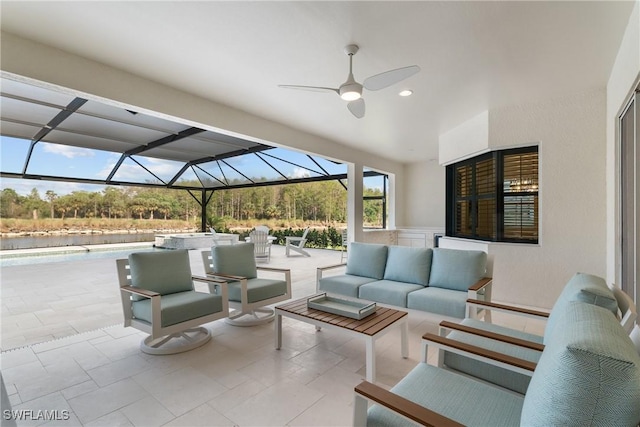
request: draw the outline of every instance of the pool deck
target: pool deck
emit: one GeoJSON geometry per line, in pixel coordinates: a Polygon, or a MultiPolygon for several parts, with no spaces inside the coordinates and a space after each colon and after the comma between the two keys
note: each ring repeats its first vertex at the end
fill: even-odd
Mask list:
{"type": "MultiPolygon", "coordinates": [[[[142,247],[150,247],[151,243],[130,243],[115,245],[99,245],[2,251],[2,257],[28,256],[118,249],[112,258],[89,259],[76,261],[63,261],[4,267],[0,268],[1,336],[1,350],[3,351],[87,332],[122,323],[122,310],[118,289],[115,259],[123,256],[121,250],[142,247]]],[[[316,267],[340,263],[340,251],[317,249],[307,249],[311,254],[310,258],[299,256],[286,257],[284,246],[273,245],[270,267],[291,268],[293,297],[302,297],[315,292],[316,267]]],[[[205,249],[189,250],[193,275],[204,274],[200,251],[205,249]]]]}

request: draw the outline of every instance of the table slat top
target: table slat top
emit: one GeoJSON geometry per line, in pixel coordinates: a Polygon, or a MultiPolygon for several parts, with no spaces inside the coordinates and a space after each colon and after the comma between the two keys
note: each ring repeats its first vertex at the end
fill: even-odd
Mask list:
{"type": "Polygon", "coordinates": [[[276,306],[276,309],[282,311],[340,327],[372,336],[390,326],[408,314],[407,312],[385,307],[378,306],[374,313],[364,318],[359,320],[315,309],[308,308],[307,303],[308,297],[276,306]]]}

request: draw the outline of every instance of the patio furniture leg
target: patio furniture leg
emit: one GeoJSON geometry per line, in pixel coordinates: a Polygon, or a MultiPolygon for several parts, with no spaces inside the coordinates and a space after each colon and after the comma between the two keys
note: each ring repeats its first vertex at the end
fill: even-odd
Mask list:
{"type": "Polygon", "coordinates": [[[280,350],[282,342],[282,316],[276,310],[275,321],[275,328],[276,332],[275,337],[275,346],[276,350],[280,350]]]}
{"type": "Polygon", "coordinates": [[[375,368],[376,370],[375,363],[375,338],[371,337],[367,337],[365,341],[366,341],[366,380],[372,383],[375,383],[375,368]]]}

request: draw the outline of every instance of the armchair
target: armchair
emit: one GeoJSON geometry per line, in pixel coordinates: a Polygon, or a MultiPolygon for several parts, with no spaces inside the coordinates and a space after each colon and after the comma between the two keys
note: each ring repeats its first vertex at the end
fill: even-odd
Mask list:
{"type": "Polygon", "coordinates": [[[458,323],[444,321],[440,323],[440,337],[424,335],[423,360],[426,356],[426,345],[431,345],[439,349],[438,366],[456,370],[504,387],[522,394],[527,390],[534,369],[553,330],[563,326],[560,316],[564,307],[572,301],[578,301],[603,307],[612,314],[623,313],[617,318],[624,330],[630,334],[636,315],[635,306],[630,298],[615,286],[608,286],[602,278],[578,272],[566,285],[550,313],[483,301],[469,300],[468,304],[473,304],[488,310],[493,310],[547,320],[544,337],[477,320],[467,318],[458,323]],[[483,351],[492,352],[491,356],[483,355],[483,351]]]}
{"type": "Polygon", "coordinates": [[[286,252],[286,256],[289,257],[290,255],[290,251],[298,252],[299,253],[306,257],[310,257],[310,255],[307,251],[303,250],[307,240],[307,235],[309,231],[309,228],[306,228],[302,236],[301,237],[295,236],[285,236],[286,252]]]}
{"type": "Polygon", "coordinates": [[[640,420],[640,358],[625,330],[605,308],[573,300],[563,308],[562,327],[555,329],[543,351],[525,394],[520,395],[465,375],[424,363],[420,363],[396,385],[389,392],[371,383],[363,382],[355,388],[354,426],[387,426],[404,425],[407,419],[425,425],[565,425],[572,426],[595,425],[637,425],[640,420]]]}
{"type": "MultiPolygon", "coordinates": [[[[253,242],[229,246],[215,246],[209,251],[201,252],[205,271],[207,276],[215,279],[227,281],[229,290],[229,304],[235,309],[226,320],[229,324],[236,326],[254,326],[272,321],[275,316],[275,310],[265,306],[292,298],[290,269],[270,268],[256,265],[253,242]],[[258,272],[268,272],[284,276],[284,280],[269,278],[258,278],[258,272]]],[[[217,285],[212,284],[212,292],[216,292],[217,285]]]]}
{"type": "Polygon", "coordinates": [[[187,351],[203,345],[211,339],[210,331],[201,325],[228,316],[229,311],[226,285],[224,281],[204,277],[192,276],[187,250],[172,250],[173,251],[131,253],[128,258],[116,260],[125,327],[130,326],[150,334],[140,345],[142,351],[149,354],[172,354],[187,351]],[[193,280],[216,285],[220,291],[217,295],[195,291],[193,280]]]}

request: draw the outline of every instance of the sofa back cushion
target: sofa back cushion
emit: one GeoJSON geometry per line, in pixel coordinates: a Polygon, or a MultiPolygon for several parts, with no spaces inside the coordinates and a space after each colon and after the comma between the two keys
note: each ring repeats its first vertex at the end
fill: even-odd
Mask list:
{"type": "Polygon", "coordinates": [[[217,273],[244,277],[250,279],[257,277],[257,271],[253,243],[240,243],[242,244],[213,246],[211,250],[213,270],[217,273]]]}
{"type": "Polygon", "coordinates": [[[467,250],[459,250],[440,248],[434,248],[430,276],[428,286],[454,290],[465,291],[472,285],[482,278],[486,273],[487,254],[483,251],[467,250]]]}
{"type": "MultiPolygon", "coordinates": [[[[168,251],[131,253],[128,257],[130,267],[131,283],[133,287],[137,287],[153,291],[158,293],[164,295],[193,290],[189,257],[187,250],[172,250],[168,251]]],[[[146,299],[134,295],[132,299],[137,300],[146,299]]]]}
{"type": "Polygon", "coordinates": [[[546,344],[548,338],[559,323],[563,315],[563,309],[570,301],[578,301],[603,307],[610,311],[616,316],[618,312],[618,305],[615,296],[611,290],[607,285],[604,279],[590,274],[582,273],[576,273],[567,283],[555,303],[549,315],[545,329],[544,336],[544,343],[546,344]]]}
{"type": "Polygon", "coordinates": [[[621,425],[636,426],[640,420],[640,358],[627,334],[615,318],[605,308],[581,302],[573,301],[565,305],[562,315],[562,327],[555,328],[538,362],[525,396],[521,417],[521,425],[559,426],[564,425],[621,425]]]}
{"type": "Polygon", "coordinates": [[[346,273],[348,274],[372,278],[380,280],[384,275],[388,249],[386,245],[351,242],[349,246],[346,273]]]}
{"type": "Polygon", "coordinates": [[[424,286],[428,285],[430,273],[432,257],[432,250],[428,248],[417,248],[397,246],[389,246],[384,274],[384,279],[387,280],[417,284],[424,286]]]}

